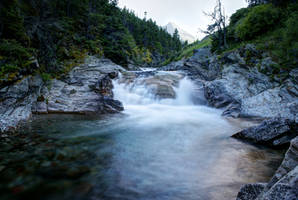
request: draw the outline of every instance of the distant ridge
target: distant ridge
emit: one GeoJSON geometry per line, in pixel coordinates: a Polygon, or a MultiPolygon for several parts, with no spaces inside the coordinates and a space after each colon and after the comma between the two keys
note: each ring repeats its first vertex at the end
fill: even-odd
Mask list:
{"type": "Polygon", "coordinates": [[[180,38],[183,41],[188,41],[188,43],[192,43],[198,39],[196,37],[184,30],[174,23],[173,22],[169,22],[166,26],[163,27],[167,30],[167,32],[173,35],[176,28],[178,30],[180,38]]]}

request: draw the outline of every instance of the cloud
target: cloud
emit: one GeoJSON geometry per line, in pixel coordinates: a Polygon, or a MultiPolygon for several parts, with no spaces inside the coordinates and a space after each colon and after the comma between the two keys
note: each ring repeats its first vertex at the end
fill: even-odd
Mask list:
{"type": "MultiPolygon", "coordinates": [[[[137,15],[142,18],[144,17],[144,12],[147,12],[147,18],[151,18],[156,21],[158,25],[163,26],[169,22],[173,22],[179,26],[183,29],[196,36],[201,38],[205,35],[198,30],[202,29],[206,29],[209,22],[210,24],[210,19],[203,14],[203,11],[210,12],[214,7],[216,0],[119,0],[119,7],[126,7],[132,10],[134,10],[137,15]]],[[[224,6],[228,17],[238,9],[242,7],[246,7],[247,3],[243,0],[222,0],[224,6]]]]}

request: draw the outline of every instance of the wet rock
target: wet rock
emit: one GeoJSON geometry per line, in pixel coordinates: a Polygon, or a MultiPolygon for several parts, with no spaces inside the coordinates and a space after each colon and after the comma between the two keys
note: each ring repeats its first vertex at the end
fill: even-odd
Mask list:
{"type": "Polygon", "coordinates": [[[32,105],[36,100],[42,86],[42,79],[38,76],[29,76],[14,84],[10,86],[5,87],[0,90],[0,132],[9,131],[13,131],[19,124],[22,121],[28,120],[31,116],[31,109],[32,105]]]}
{"type": "Polygon", "coordinates": [[[108,74],[109,78],[114,79],[118,77],[118,72],[112,72],[108,74]]]}
{"type": "Polygon", "coordinates": [[[240,117],[241,108],[241,104],[239,102],[235,101],[234,101],[228,105],[225,110],[222,114],[222,116],[237,118],[240,117]]]}
{"type": "Polygon", "coordinates": [[[264,189],[266,185],[265,183],[257,183],[255,184],[249,184],[242,186],[237,196],[237,199],[235,200],[255,200],[258,196],[264,189]]]}
{"type": "Polygon", "coordinates": [[[278,169],[275,174],[271,180],[268,184],[267,188],[270,188],[280,180],[288,173],[293,170],[297,165],[298,167],[298,137],[297,137],[291,141],[291,144],[288,150],[285,155],[285,157],[281,165],[278,169]]]}
{"type": "Polygon", "coordinates": [[[289,119],[281,118],[274,118],[264,121],[258,126],[248,128],[232,136],[232,137],[249,141],[259,144],[263,144],[271,146],[277,146],[275,147],[282,146],[288,144],[291,140],[297,136],[298,132],[298,127],[295,121],[289,119]]]}
{"type": "Polygon", "coordinates": [[[222,108],[227,106],[233,103],[234,102],[236,102],[236,100],[231,97],[222,84],[221,81],[212,81],[214,82],[209,82],[205,83],[204,87],[205,95],[206,98],[209,103],[209,105],[214,107],[217,108],[222,108]]]}
{"type": "Polygon", "coordinates": [[[156,98],[161,99],[168,99],[172,98],[172,99],[176,98],[176,93],[174,89],[174,87],[178,86],[179,82],[183,77],[183,75],[179,74],[171,74],[167,73],[159,72],[154,75],[155,76],[149,77],[144,77],[146,78],[140,80],[139,84],[145,84],[145,86],[149,88],[151,94],[152,93],[156,98]]]}
{"type": "Polygon", "coordinates": [[[298,136],[292,140],[289,148],[281,165],[269,183],[265,185],[257,183],[258,184],[248,184],[242,187],[238,195],[237,200],[293,200],[298,198],[298,194],[297,190],[298,186],[298,136]]]}
{"type": "Polygon", "coordinates": [[[298,199],[298,166],[295,167],[295,168],[283,177],[276,183],[267,191],[265,191],[259,196],[258,196],[257,200],[294,200],[298,199]]]}
{"type": "Polygon", "coordinates": [[[112,89],[113,89],[112,78],[116,78],[118,76],[118,72],[126,70],[106,59],[98,59],[94,57],[89,57],[85,62],[85,63],[71,70],[65,80],[52,80],[50,84],[51,86],[49,91],[45,86],[42,90],[46,100],[44,103],[38,103],[36,107],[37,112],[47,113],[77,113],[81,114],[90,113],[107,113],[110,111],[114,112],[122,110],[118,102],[111,103],[111,100],[106,102],[104,97],[113,98],[113,94],[112,89]],[[46,107],[47,111],[44,111],[46,107]]]}
{"type": "Polygon", "coordinates": [[[116,113],[120,112],[124,110],[123,104],[120,101],[116,100],[106,97],[105,96],[103,102],[104,108],[102,112],[105,113],[105,112],[108,113],[116,113]]]}
{"type": "Polygon", "coordinates": [[[111,78],[110,80],[110,75],[111,74],[107,75],[102,78],[94,85],[90,85],[89,87],[95,92],[101,95],[106,96],[112,98],[113,98],[113,91],[112,93],[113,85],[111,78]]]}
{"type": "Polygon", "coordinates": [[[43,114],[50,113],[105,113],[111,110],[116,111],[121,110],[118,102],[113,104],[108,101],[108,103],[103,101],[103,97],[113,98],[113,87],[111,79],[116,78],[119,71],[124,71],[126,70],[106,59],[100,59],[90,56],[85,60],[84,64],[76,67],[71,70],[65,79],[61,80],[52,80],[44,84],[40,76],[28,76],[13,85],[5,87],[0,90],[0,132],[15,130],[20,123],[29,119],[33,113],[43,114]],[[108,104],[109,109],[105,110],[108,104]],[[112,109],[114,105],[116,108],[112,109]]]}

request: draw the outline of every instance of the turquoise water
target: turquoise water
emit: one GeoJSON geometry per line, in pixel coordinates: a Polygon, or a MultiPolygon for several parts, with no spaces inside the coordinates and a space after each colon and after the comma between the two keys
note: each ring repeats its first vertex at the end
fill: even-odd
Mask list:
{"type": "MultiPolygon", "coordinates": [[[[230,200],[235,198],[242,184],[268,181],[278,166],[282,157],[281,153],[273,150],[254,146],[230,138],[230,136],[245,127],[252,126],[254,122],[239,120],[227,120],[221,116],[221,111],[202,105],[196,105],[190,100],[195,88],[189,80],[184,80],[176,90],[178,97],[172,100],[161,101],[154,99],[147,93],[145,87],[134,86],[115,83],[115,97],[124,102],[125,110],[123,114],[100,116],[60,115],[53,115],[35,116],[33,121],[26,130],[27,132],[54,138],[53,142],[60,143],[68,154],[78,151],[83,150],[91,153],[86,160],[80,158],[79,164],[89,167],[89,173],[76,179],[64,178],[69,185],[58,191],[45,192],[42,199],[86,199],[99,200],[103,199],[112,200],[195,200],[230,200]],[[71,184],[79,180],[80,189],[71,184]]],[[[40,181],[57,185],[62,184],[60,178],[45,178],[40,181]]],[[[70,168],[76,157],[66,164],[66,168],[70,168]]]]}

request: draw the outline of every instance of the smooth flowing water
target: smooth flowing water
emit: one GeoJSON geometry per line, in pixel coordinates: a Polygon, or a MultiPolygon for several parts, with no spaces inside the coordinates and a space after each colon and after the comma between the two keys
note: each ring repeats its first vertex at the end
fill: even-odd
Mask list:
{"type": "Polygon", "coordinates": [[[242,184],[268,181],[281,160],[281,154],[275,151],[250,145],[230,138],[232,134],[246,127],[253,125],[253,122],[238,120],[228,120],[221,116],[222,111],[202,105],[195,104],[193,100],[195,95],[200,95],[200,89],[186,78],[182,78],[175,89],[176,98],[163,100],[157,99],[142,81],[142,77],[129,82],[114,81],[114,87],[115,98],[123,102],[125,109],[123,114],[108,116],[99,119],[95,117],[91,119],[81,116],[44,116],[37,119],[32,131],[46,132],[57,138],[92,138],[77,148],[91,149],[100,157],[105,157],[105,163],[100,171],[100,175],[96,174],[96,179],[91,195],[87,197],[92,199],[163,200],[230,200],[235,198],[242,184]],[[104,142],[97,142],[99,137],[104,142]]]}

